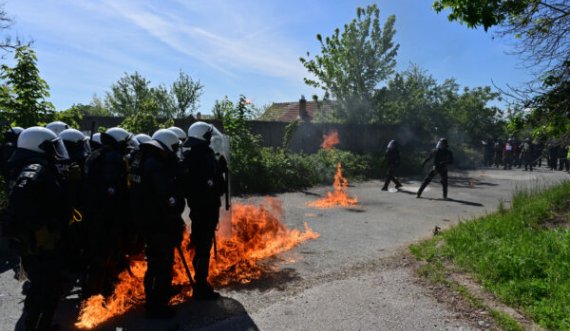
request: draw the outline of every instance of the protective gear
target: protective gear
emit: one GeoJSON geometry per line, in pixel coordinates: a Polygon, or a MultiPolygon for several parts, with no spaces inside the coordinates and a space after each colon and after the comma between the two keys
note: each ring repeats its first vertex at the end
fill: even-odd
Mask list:
{"type": "Polygon", "coordinates": [[[46,128],[50,130],[59,136],[59,135],[62,131],[67,129],[70,128],[69,125],[61,121],[53,121],[55,122],[48,123],[46,126],[46,128]]]}
{"type": "MultiPolygon", "coordinates": [[[[160,129],[153,134],[152,139],[160,143],[163,146],[161,147],[176,154],[180,146],[180,141],[178,135],[170,129],[160,129]]],[[[147,142],[150,143],[152,142],[147,142]]]]}
{"type": "MultiPolygon", "coordinates": [[[[51,322],[60,297],[63,286],[62,270],[64,265],[62,255],[62,236],[68,223],[71,209],[67,207],[65,192],[54,165],[54,160],[46,154],[25,149],[18,149],[13,158],[17,168],[18,175],[9,197],[9,203],[7,211],[9,216],[9,233],[19,252],[23,268],[30,282],[30,287],[26,295],[22,320],[26,330],[47,330],[51,322]]],[[[41,128],[50,132],[49,138],[53,139],[56,134],[45,128],[41,128]]]]}
{"type": "MultiPolygon", "coordinates": [[[[204,142],[210,142],[214,129],[213,125],[203,122],[199,121],[194,123],[189,127],[188,132],[188,138],[187,143],[192,145],[192,139],[204,142]]],[[[186,143],[184,147],[192,147],[187,145],[186,143]]]]}
{"type": "Polygon", "coordinates": [[[193,262],[195,273],[195,289],[196,299],[214,299],[218,297],[207,282],[209,268],[210,254],[216,229],[219,219],[220,205],[220,197],[224,193],[225,185],[223,176],[214,152],[209,146],[208,139],[196,140],[196,144],[189,150],[185,152],[181,167],[180,180],[184,195],[190,208],[190,217],[192,221],[191,244],[195,251],[193,262]]]}
{"type": "Polygon", "coordinates": [[[432,169],[425,178],[417,193],[417,198],[420,198],[424,190],[435,176],[439,174],[441,178],[441,182],[443,190],[443,198],[447,200],[448,186],[448,172],[447,165],[453,163],[453,156],[452,152],[448,150],[447,140],[441,139],[438,143],[439,148],[433,149],[429,157],[423,162],[422,166],[431,160],[433,160],[433,165],[432,169]]]}
{"type": "Polygon", "coordinates": [[[398,150],[396,140],[391,140],[388,144],[386,149],[384,161],[387,165],[387,172],[384,184],[382,188],[383,191],[387,191],[390,182],[393,181],[397,190],[402,185],[395,175],[400,162],[400,155],[398,150]]]}
{"type": "Polygon", "coordinates": [[[174,132],[164,129],[155,133],[152,140],[141,145],[141,149],[133,161],[131,168],[132,185],[131,190],[131,206],[137,226],[143,237],[146,245],[145,251],[148,265],[144,278],[146,312],[148,317],[160,317],[168,310],[168,303],[172,294],[172,267],[174,260],[174,248],[181,243],[184,226],[181,214],[184,209],[184,198],[179,193],[176,179],[178,160],[173,150],[169,149],[179,145],[180,141],[174,132]]]}
{"type": "Polygon", "coordinates": [[[448,142],[446,138],[440,138],[440,139],[436,145],[436,149],[446,149],[448,146],[448,142]]]}
{"type": "Polygon", "coordinates": [[[142,144],[152,139],[149,135],[141,133],[134,136],[134,138],[140,143],[138,144],[142,144]]]}
{"type": "Polygon", "coordinates": [[[181,142],[185,141],[187,137],[186,133],[181,128],[174,126],[171,127],[167,129],[170,130],[176,134],[181,142]]]}
{"type": "Polygon", "coordinates": [[[103,145],[107,145],[113,147],[111,148],[117,149],[123,152],[126,150],[133,135],[123,128],[115,127],[110,129],[109,129],[104,133],[101,134],[101,141],[103,145]]]}
{"type": "Polygon", "coordinates": [[[64,143],[72,161],[82,164],[87,156],[91,153],[91,147],[89,143],[89,138],[82,133],[78,130],[74,129],[66,129],[60,133],[60,137],[64,143]]]}
{"type": "Polygon", "coordinates": [[[14,127],[7,130],[4,134],[4,140],[2,144],[0,144],[0,175],[4,176],[7,185],[6,188],[6,192],[8,192],[9,186],[8,188],[10,173],[11,173],[8,161],[17,147],[17,142],[19,134],[25,129],[19,127],[14,127]]]}
{"type": "Polygon", "coordinates": [[[52,131],[46,128],[36,126],[26,129],[19,134],[17,145],[18,148],[33,151],[60,160],[68,160],[69,156],[65,147],[60,138],[52,131]]]}

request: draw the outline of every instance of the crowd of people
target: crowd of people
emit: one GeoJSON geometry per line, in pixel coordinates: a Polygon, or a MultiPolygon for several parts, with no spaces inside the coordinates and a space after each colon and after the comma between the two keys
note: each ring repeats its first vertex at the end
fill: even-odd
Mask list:
{"type": "Polygon", "coordinates": [[[44,127],[10,128],[5,132],[0,154],[0,169],[6,183],[5,190],[8,197],[8,205],[2,218],[2,234],[9,239],[21,262],[21,270],[28,280],[21,322],[25,330],[52,330],[53,317],[59,300],[70,283],[79,285],[84,299],[97,294],[110,295],[119,274],[129,266],[129,259],[134,256],[145,256],[148,268],[144,277],[145,313],[148,318],[169,318],[175,313],[167,303],[176,292],[171,284],[175,249],[195,249],[193,261],[194,275],[190,275],[195,300],[211,300],[219,297],[207,280],[211,251],[218,222],[221,196],[227,191],[228,172],[226,158],[221,151],[215,151],[214,141],[222,136],[210,123],[196,122],[185,131],[177,127],[157,130],[151,137],[145,134],[136,135],[118,127],[88,136],[62,122],[53,122],[44,127]],[[191,238],[189,247],[180,247],[185,226],[182,215],[187,204],[190,210],[191,238]]]}
{"type": "Polygon", "coordinates": [[[561,141],[550,141],[546,143],[540,140],[534,141],[530,138],[527,138],[522,141],[516,138],[508,138],[506,141],[502,139],[496,139],[482,142],[483,149],[484,165],[488,167],[502,168],[506,170],[510,170],[514,167],[520,169],[524,167],[524,171],[533,171],[534,168],[542,166],[544,160],[547,167],[551,170],[570,171],[570,162],[569,145],[561,141]]]}

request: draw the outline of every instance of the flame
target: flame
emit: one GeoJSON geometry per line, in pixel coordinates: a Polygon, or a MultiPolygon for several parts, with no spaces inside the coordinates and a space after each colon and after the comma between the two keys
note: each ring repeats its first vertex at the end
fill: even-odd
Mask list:
{"type": "MultiPolygon", "coordinates": [[[[222,286],[233,282],[248,283],[261,277],[266,269],[258,264],[258,261],[288,250],[305,241],[318,238],[319,234],[315,232],[305,223],[304,231],[288,228],[282,223],[283,211],[281,201],[267,197],[263,204],[253,205],[233,203],[231,221],[232,233],[230,238],[219,241],[217,248],[217,256],[212,255],[210,266],[209,280],[213,285],[222,286]]],[[[108,298],[98,295],[88,298],[82,305],[76,327],[86,329],[92,328],[115,316],[123,314],[138,305],[144,302],[144,289],[143,280],[147,266],[144,260],[131,260],[130,269],[121,273],[113,294],[108,298]]],[[[192,292],[182,260],[176,250],[172,285],[184,288],[169,302],[173,305],[181,303],[191,296],[192,292]]],[[[188,264],[189,269],[193,273],[192,261],[194,250],[183,249],[184,257],[188,264]]],[[[185,230],[181,247],[186,248],[189,242],[189,234],[185,230]]]]}
{"type": "Polygon", "coordinates": [[[337,172],[335,176],[333,187],[334,187],[334,192],[327,192],[325,197],[321,199],[308,203],[308,205],[312,207],[323,208],[333,208],[339,206],[346,207],[355,205],[358,203],[358,199],[354,197],[349,197],[346,192],[348,185],[348,181],[342,175],[342,169],[341,164],[342,163],[338,162],[337,167],[337,172]]]}
{"type": "Polygon", "coordinates": [[[339,144],[338,131],[335,129],[326,134],[323,134],[323,141],[321,145],[321,148],[328,150],[339,144]]]}

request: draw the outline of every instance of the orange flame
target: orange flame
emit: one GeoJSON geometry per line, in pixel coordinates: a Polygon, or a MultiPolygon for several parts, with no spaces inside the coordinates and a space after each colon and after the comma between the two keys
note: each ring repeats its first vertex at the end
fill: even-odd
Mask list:
{"type": "Polygon", "coordinates": [[[328,150],[339,144],[338,132],[336,129],[326,134],[323,134],[323,141],[321,145],[321,148],[328,150]]]}
{"type": "Polygon", "coordinates": [[[312,207],[323,208],[333,208],[338,206],[345,207],[356,205],[358,203],[358,199],[354,197],[349,197],[346,192],[348,185],[348,181],[342,175],[342,169],[341,164],[342,163],[338,162],[337,167],[337,172],[335,176],[333,187],[334,187],[334,192],[327,192],[325,197],[321,199],[308,203],[308,205],[312,207]]]}
{"type": "MultiPolygon", "coordinates": [[[[256,206],[237,203],[233,203],[231,220],[232,230],[231,238],[220,241],[217,248],[217,257],[212,256],[210,267],[209,281],[215,285],[222,286],[233,282],[248,283],[261,277],[266,270],[258,261],[288,250],[305,241],[318,238],[319,234],[315,232],[305,223],[304,231],[287,228],[282,222],[283,210],[280,201],[270,198],[266,198],[265,202],[256,206]]],[[[75,325],[79,328],[93,328],[112,317],[123,314],[144,301],[144,289],[143,280],[147,265],[145,261],[131,261],[130,271],[125,271],[121,273],[113,294],[108,299],[100,295],[94,296],[88,299],[83,303],[78,320],[75,325]]],[[[178,304],[190,297],[192,293],[184,267],[179,255],[175,252],[175,262],[173,268],[173,285],[187,286],[180,293],[171,299],[170,304],[178,304]]],[[[183,249],[183,254],[193,274],[192,261],[194,251],[183,249]]],[[[187,247],[189,242],[189,234],[185,231],[183,238],[182,248],[187,247]]]]}

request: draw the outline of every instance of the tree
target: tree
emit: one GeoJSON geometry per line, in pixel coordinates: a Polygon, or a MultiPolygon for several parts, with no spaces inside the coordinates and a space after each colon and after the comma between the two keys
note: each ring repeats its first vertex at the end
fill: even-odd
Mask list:
{"type": "Polygon", "coordinates": [[[111,87],[111,92],[106,92],[105,103],[106,106],[113,115],[127,117],[136,114],[145,100],[149,100],[153,97],[150,86],[150,82],[137,72],[133,74],[127,74],[114,84],[111,87]]]}
{"type": "Polygon", "coordinates": [[[305,83],[312,87],[321,88],[325,91],[325,99],[332,97],[336,99],[335,116],[338,121],[357,123],[368,123],[370,119],[370,110],[373,106],[373,96],[378,84],[393,74],[399,45],[393,43],[395,16],[391,14],[386,21],[382,31],[380,24],[378,7],[374,4],[367,7],[357,9],[357,17],[351,22],[345,25],[342,34],[338,28],[334,31],[333,35],[324,39],[318,33],[317,38],[321,46],[321,55],[317,55],[312,59],[308,59],[310,55],[307,51],[307,59],[301,57],[300,61],[310,73],[314,75],[316,79],[305,78],[305,83]]]}
{"type": "Polygon", "coordinates": [[[54,110],[54,106],[45,99],[50,96],[49,89],[49,85],[40,77],[38,68],[36,64],[37,60],[35,52],[27,46],[21,46],[16,48],[15,55],[16,64],[13,68],[5,64],[0,67],[0,78],[3,82],[0,91],[0,106],[2,109],[2,117],[6,118],[20,126],[27,127],[36,125],[50,120],[54,110]]]}
{"type": "Polygon", "coordinates": [[[202,94],[203,86],[199,81],[195,81],[188,75],[182,72],[180,72],[177,80],[172,84],[171,93],[175,101],[174,109],[175,107],[175,113],[177,118],[184,118],[189,115],[193,115],[198,107],[198,100],[202,94]]]}
{"type": "MultiPolygon", "coordinates": [[[[0,41],[0,47],[3,51],[7,52],[15,50],[19,47],[22,46],[21,42],[17,38],[14,42],[10,36],[5,36],[3,40],[0,41]]],[[[14,20],[10,17],[8,15],[4,8],[4,4],[0,4],[0,30],[7,30],[14,24],[14,20]]]]}
{"type": "Polygon", "coordinates": [[[555,135],[565,131],[570,125],[570,101],[568,97],[568,87],[570,80],[570,5],[569,1],[551,0],[488,0],[480,1],[458,0],[435,0],[434,9],[438,12],[449,8],[448,18],[465,23],[472,28],[481,26],[486,30],[493,26],[499,26],[498,35],[503,36],[513,36],[518,40],[516,51],[534,73],[536,78],[533,84],[523,88],[511,88],[508,94],[518,100],[518,109],[531,109],[528,118],[528,123],[537,127],[539,132],[555,135]]]}

